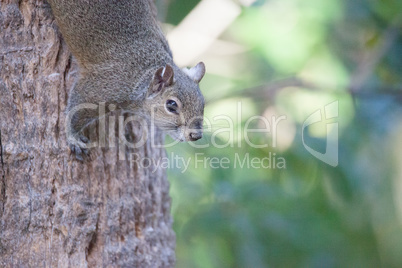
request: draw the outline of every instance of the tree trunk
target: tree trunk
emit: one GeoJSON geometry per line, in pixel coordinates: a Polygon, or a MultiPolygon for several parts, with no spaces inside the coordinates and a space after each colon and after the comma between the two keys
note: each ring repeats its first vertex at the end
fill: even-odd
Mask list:
{"type": "MultiPolygon", "coordinates": [[[[173,267],[175,240],[170,213],[170,200],[165,170],[155,164],[165,157],[164,149],[152,147],[150,139],[141,147],[128,149],[118,146],[96,149],[91,161],[82,163],[74,159],[66,143],[64,112],[69,92],[77,77],[77,67],[57,28],[49,4],[40,0],[0,0],[0,220],[0,267],[173,267]],[[148,163],[140,165],[130,159],[134,152],[138,159],[149,159],[148,163]]],[[[129,140],[136,140],[143,135],[143,127],[135,122],[126,125],[124,136],[129,140]]],[[[159,145],[163,143],[163,135],[157,131],[151,134],[159,145]]],[[[113,136],[107,140],[112,146],[120,140],[113,136]]],[[[120,129],[117,122],[116,129],[120,129]]]]}

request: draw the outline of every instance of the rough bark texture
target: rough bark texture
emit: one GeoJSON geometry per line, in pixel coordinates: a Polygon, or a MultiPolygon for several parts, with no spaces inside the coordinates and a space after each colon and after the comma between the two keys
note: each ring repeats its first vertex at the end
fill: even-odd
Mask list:
{"type": "MultiPolygon", "coordinates": [[[[92,162],[82,163],[74,160],[66,143],[65,130],[65,110],[68,94],[77,76],[77,68],[66,45],[57,29],[50,7],[46,2],[37,0],[9,1],[0,0],[0,194],[0,267],[174,267],[174,254],[175,238],[171,226],[169,187],[164,170],[155,166],[155,161],[165,156],[164,150],[151,147],[150,142],[141,147],[119,152],[119,148],[98,149],[92,162]],[[132,153],[151,159],[149,168],[144,168],[129,160],[132,153]],[[121,160],[121,155],[125,156],[126,160],[121,160]]],[[[134,123],[127,127],[126,139],[137,140],[142,134],[142,128],[134,123]]],[[[153,134],[158,143],[163,143],[163,136],[158,132],[153,134]]]]}

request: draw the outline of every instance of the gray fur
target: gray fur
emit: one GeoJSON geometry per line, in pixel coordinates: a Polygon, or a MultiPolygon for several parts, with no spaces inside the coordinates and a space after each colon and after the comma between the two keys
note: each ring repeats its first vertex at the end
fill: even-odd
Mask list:
{"type": "MultiPolygon", "coordinates": [[[[174,64],[168,44],[153,13],[153,7],[150,0],[49,0],[58,25],[66,42],[79,64],[80,70],[80,78],[70,95],[67,112],[82,103],[97,103],[115,104],[120,108],[150,118],[152,112],[150,107],[156,107],[154,120],[157,126],[175,138],[181,140],[193,140],[191,133],[202,133],[202,121],[204,106],[204,99],[199,89],[198,83],[174,64]],[[173,69],[175,82],[171,83],[157,80],[156,75],[157,70],[168,65],[173,69]],[[169,98],[177,99],[181,107],[178,114],[169,114],[163,106],[169,98]],[[160,93],[147,98],[147,92],[159,82],[160,93]],[[199,120],[191,120],[197,116],[199,120]],[[189,128],[196,129],[191,132],[189,128]]],[[[98,116],[95,110],[82,110],[74,115],[72,122],[72,132],[75,137],[79,137],[86,126],[98,116]]],[[[78,154],[82,153],[83,144],[75,144],[71,140],[73,150],[78,154]]],[[[203,72],[198,71],[198,77],[202,77],[206,70],[202,63],[203,72]]],[[[86,137],[80,140],[87,141],[86,137]]]]}

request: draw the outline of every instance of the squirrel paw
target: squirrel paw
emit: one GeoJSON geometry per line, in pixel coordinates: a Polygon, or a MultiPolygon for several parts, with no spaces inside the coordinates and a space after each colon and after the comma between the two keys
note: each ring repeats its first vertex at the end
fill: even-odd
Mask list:
{"type": "Polygon", "coordinates": [[[79,135],[74,141],[70,141],[69,143],[70,149],[72,154],[74,154],[76,159],[83,162],[85,158],[85,160],[90,158],[90,152],[87,145],[89,141],[89,139],[83,135],[79,135]]]}

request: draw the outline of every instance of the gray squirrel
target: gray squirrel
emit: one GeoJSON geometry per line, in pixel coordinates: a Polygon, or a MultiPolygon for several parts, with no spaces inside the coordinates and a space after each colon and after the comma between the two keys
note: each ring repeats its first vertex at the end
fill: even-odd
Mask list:
{"type": "MultiPolygon", "coordinates": [[[[205,73],[205,65],[201,62],[191,69],[181,69],[173,62],[172,55],[168,44],[154,14],[154,6],[151,0],[49,0],[54,15],[58,26],[68,46],[78,63],[80,71],[80,78],[70,93],[67,109],[67,114],[82,103],[100,103],[113,104],[121,109],[133,112],[147,118],[154,114],[152,119],[156,126],[176,140],[185,141],[194,141],[202,138],[202,130],[204,107],[204,99],[198,85],[205,73]]],[[[69,140],[71,151],[75,153],[78,159],[88,152],[84,145],[89,142],[88,137],[84,136],[83,131],[98,115],[96,110],[90,109],[81,109],[75,113],[71,120],[71,133],[73,138],[69,140]]]]}

